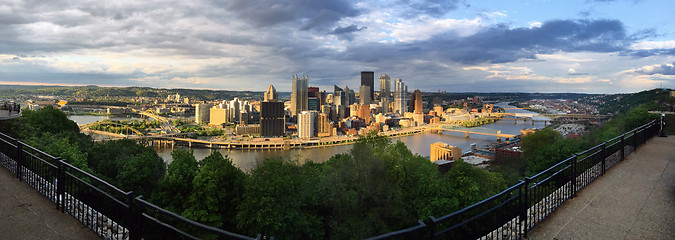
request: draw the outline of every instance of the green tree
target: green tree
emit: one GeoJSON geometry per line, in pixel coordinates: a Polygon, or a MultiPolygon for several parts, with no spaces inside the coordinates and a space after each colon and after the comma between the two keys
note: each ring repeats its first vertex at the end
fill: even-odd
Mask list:
{"type": "Polygon", "coordinates": [[[493,195],[498,193],[506,187],[504,180],[499,174],[486,171],[472,166],[460,159],[454,162],[454,167],[446,173],[445,180],[449,182],[449,187],[453,189],[457,200],[462,203],[460,207],[464,207],[480,201],[493,195]]]}
{"type": "Polygon", "coordinates": [[[50,133],[48,132],[40,135],[36,135],[26,140],[25,143],[32,146],[37,146],[41,150],[53,156],[62,158],[70,164],[80,169],[90,173],[94,173],[88,166],[87,161],[89,153],[87,150],[92,148],[93,143],[89,136],[77,132],[67,131],[56,133],[50,133]]]}
{"type": "Polygon", "coordinates": [[[241,202],[242,196],[244,192],[244,183],[246,179],[246,174],[233,165],[230,159],[221,155],[219,151],[214,151],[212,154],[203,159],[200,163],[199,169],[193,181],[192,193],[188,199],[189,207],[183,212],[183,216],[212,226],[232,231],[236,229],[236,223],[235,218],[237,214],[237,208],[241,202]]]}
{"type": "Polygon", "coordinates": [[[527,159],[536,157],[539,150],[551,145],[562,138],[561,134],[550,128],[545,128],[532,134],[523,137],[521,144],[522,154],[523,158],[527,159]]]}
{"type": "Polygon", "coordinates": [[[160,182],[158,188],[153,195],[152,201],[173,212],[181,213],[188,207],[187,200],[192,193],[193,181],[199,169],[199,165],[194,156],[192,150],[176,149],[171,154],[173,160],[168,166],[167,176],[160,182]]]}
{"type": "Polygon", "coordinates": [[[136,143],[135,141],[127,139],[95,143],[88,160],[88,164],[96,173],[100,174],[103,178],[124,190],[132,190],[138,195],[142,195],[149,196],[156,187],[161,179],[163,179],[166,172],[166,165],[153,149],[136,143]]]}
{"type": "Polygon", "coordinates": [[[44,133],[50,133],[55,134],[64,131],[80,132],[77,124],[66,116],[65,113],[51,106],[46,106],[46,107],[36,111],[26,110],[22,111],[22,115],[19,119],[21,128],[20,134],[21,138],[26,139],[44,133]]]}
{"type": "Polygon", "coordinates": [[[309,162],[301,166],[294,162],[289,162],[282,159],[273,158],[265,161],[252,172],[245,185],[243,200],[238,208],[237,219],[239,229],[245,230],[250,234],[261,234],[292,239],[323,239],[323,228],[319,202],[322,197],[319,184],[320,179],[321,165],[309,162]]]}

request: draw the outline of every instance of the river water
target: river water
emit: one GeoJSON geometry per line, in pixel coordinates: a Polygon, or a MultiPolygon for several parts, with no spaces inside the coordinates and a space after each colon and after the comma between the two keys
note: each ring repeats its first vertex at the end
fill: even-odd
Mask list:
{"type": "MultiPolygon", "coordinates": [[[[235,165],[244,170],[249,170],[255,168],[259,162],[272,157],[281,157],[299,161],[301,164],[311,159],[313,162],[322,162],[326,161],[335,154],[346,153],[351,149],[352,145],[340,145],[315,148],[283,150],[237,150],[219,149],[193,148],[194,154],[197,160],[201,160],[207,156],[213,151],[218,151],[222,154],[230,157],[235,165]]],[[[423,133],[393,138],[392,141],[402,141],[414,153],[423,156],[430,156],[430,145],[436,142],[443,142],[453,146],[457,146],[461,148],[463,152],[470,151],[470,146],[473,142],[480,146],[495,142],[497,138],[493,136],[489,136],[474,134],[468,139],[464,138],[464,133],[452,132],[445,132],[443,134],[435,133],[423,133]]],[[[515,125],[512,118],[505,118],[494,123],[483,125],[482,127],[500,131],[505,134],[512,134],[516,135],[520,134],[520,130],[531,128],[544,128],[544,122],[535,122],[533,126],[532,121],[524,122],[520,119],[515,125]]],[[[80,124],[85,124],[108,118],[104,116],[71,116],[70,118],[80,124]]],[[[170,147],[166,148],[155,148],[159,155],[169,163],[172,159],[170,154],[172,150],[170,147]]],[[[510,113],[531,113],[533,112],[521,109],[507,109],[506,111],[510,113]]],[[[504,103],[494,104],[504,108],[514,107],[504,103]]],[[[174,148],[188,148],[184,146],[177,146],[174,148]]],[[[109,118],[117,120],[125,118],[109,118]]]]}

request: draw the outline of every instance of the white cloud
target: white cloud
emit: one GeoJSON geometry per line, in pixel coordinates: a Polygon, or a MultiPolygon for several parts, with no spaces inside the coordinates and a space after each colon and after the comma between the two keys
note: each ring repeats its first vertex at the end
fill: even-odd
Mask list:
{"type": "Polygon", "coordinates": [[[670,49],[675,48],[675,41],[640,41],[642,42],[638,42],[631,44],[630,48],[634,50],[642,50],[663,49],[670,49]]]}
{"type": "Polygon", "coordinates": [[[466,37],[474,34],[480,30],[482,26],[481,18],[469,19],[440,19],[430,18],[432,19],[415,20],[411,21],[411,20],[402,21],[391,25],[392,28],[390,36],[402,42],[409,42],[419,40],[425,40],[437,34],[451,32],[455,33],[459,37],[466,37]]]}
{"type": "Polygon", "coordinates": [[[529,24],[529,28],[537,28],[542,26],[542,22],[534,21],[532,22],[527,23],[529,24]]]}

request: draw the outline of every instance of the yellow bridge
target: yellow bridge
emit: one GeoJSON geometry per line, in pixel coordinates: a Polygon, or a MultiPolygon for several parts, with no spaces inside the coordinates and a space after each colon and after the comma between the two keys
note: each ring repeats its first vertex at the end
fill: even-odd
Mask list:
{"type": "Polygon", "coordinates": [[[475,127],[469,128],[457,125],[451,124],[445,124],[434,124],[428,125],[424,127],[427,131],[438,132],[448,131],[453,132],[460,132],[465,133],[465,138],[469,138],[471,134],[475,134],[491,136],[496,136],[500,141],[502,137],[507,138],[512,138],[518,135],[501,133],[501,131],[482,127],[475,127]]]}

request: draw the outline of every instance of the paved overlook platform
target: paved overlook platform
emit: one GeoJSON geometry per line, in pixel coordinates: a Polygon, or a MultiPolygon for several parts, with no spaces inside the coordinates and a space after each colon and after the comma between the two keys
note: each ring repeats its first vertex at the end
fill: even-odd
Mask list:
{"type": "Polygon", "coordinates": [[[675,136],[670,136],[666,138],[654,137],[624,160],[607,171],[604,176],[600,177],[580,191],[575,198],[569,200],[563,204],[545,220],[539,224],[528,233],[528,239],[675,239],[675,136]]]}
{"type": "Polygon", "coordinates": [[[57,210],[54,204],[26,183],[16,180],[16,175],[0,165],[0,239],[99,239],[101,238],[71,216],[57,210]]]}

